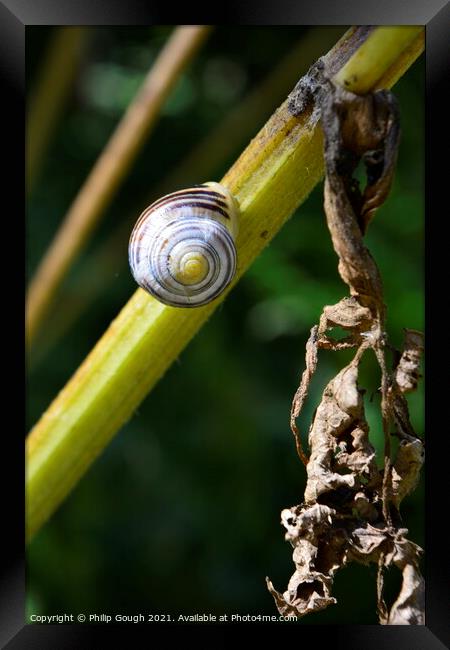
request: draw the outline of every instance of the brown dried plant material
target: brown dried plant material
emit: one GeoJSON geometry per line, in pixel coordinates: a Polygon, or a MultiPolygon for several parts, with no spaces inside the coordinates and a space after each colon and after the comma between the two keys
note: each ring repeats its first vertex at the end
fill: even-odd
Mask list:
{"type": "Polygon", "coordinates": [[[417,387],[418,380],[421,376],[419,373],[419,365],[424,346],[422,333],[415,330],[405,329],[405,336],[404,350],[396,370],[395,377],[396,382],[402,393],[414,391],[417,387]]]}
{"type": "Polygon", "coordinates": [[[392,372],[388,372],[385,353],[388,346],[382,283],[377,265],[364,243],[363,237],[377,209],[387,197],[394,173],[399,137],[399,122],[396,101],[390,92],[382,91],[359,97],[334,85],[323,73],[323,67],[317,66],[310,75],[313,82],[294,97],[305,102],[305,92],[313,97],[320,112],[325,135],[325,156],[326,170],[324,205],[333,245],[339,259],[338,269],[351,294],[336,304],[324,307],[319,323],[312,328],[306,347],[306,366],[292,403],[291,424],[299,456],[306,466],[307,480],[303,504],[282,511],[281,520],[286,532],[285,538],[292,544],[295,570],[284,593],[279,593],[267,578],[267,585],[281,615],[301,617],[337,602],[332,593],[334,574],[350,562],[377,564],[378,615],[381,624],[424,624],[424,584],[419,568],[421,549],[406,538],[407,528],[401,527],[400,501],[416,487],[424,457],[424,443],[415,433],[410,422],[405,394],[417,388],[424,336],[415,330],[405,330],[404,348],[392,372]],[[335,350],[356,348],[354,358],[326,386],[309,430],[310,458],[305,453],[296,421],[307,398],[310,383],[317,366],[319,348],[335,350]],[[380,368],[380,409],[385,441],[383,470],[379,471],[364,408],[364,390],[358,383],[361,356],[372,349],[380,368]],[[383,598],[384,570],[395,566],[402,574],[402,584],[397,598],[389,609],[383,598]],[[362,192],[353,175],[361,160],[366,167],[367,184],[362,192]],[[349,334],[338,342],[328,334],[333,327],[342,328],[349,334]],[[391,458],[391,435],[398,436],[399,444],[395,458],[391,458]]]}
{"type": "Polygon", "coordinates": [[[306,345],[306,368],[303,373],[300,385],[296,392],[292,403],[290,423],[295,439],[298,454],[305,466],[308,461],[302,447],[300,432],[297,427],[296,420],[300,412],[308,393],[309,385],[317,366],[317,337],[318,327],[314,326],[311,330],[310,336],[306,345]]]}

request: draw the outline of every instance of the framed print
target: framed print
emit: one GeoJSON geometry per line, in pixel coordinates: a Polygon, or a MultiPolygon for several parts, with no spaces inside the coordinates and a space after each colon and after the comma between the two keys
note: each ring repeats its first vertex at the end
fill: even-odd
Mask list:
{"type": "Polygon", "coordinates": [[[425,395],[425,363],[437,345],[429,334],[433,308],[425,298],[441,241],[425,249],[425,233],[437,232],[438,196],[446,189],[438,157],[443,148],[448,8],[443,2],[413,8],[396,1],[372,10],[352,2],[339,12],[321,2],[309,7],[246,6],[192,26],[198,16],[169,18],[159,7],[37,3],[8,0],[0,5],[6,135],[12,139],[6,172],[25,198],[25,331],[26,383],[26,441],[8,435],[4,567],[1,599],[2,647],[96,647],[112,635],[200,633],[213,643],[243,626],[306,633],[309,642],[331,642],[341,648],[442,648],[447,641],[443,573],[445,537],[440,531],[445,455],[428,432],[430,414],[442,412],[439,379],[425,395]]]}

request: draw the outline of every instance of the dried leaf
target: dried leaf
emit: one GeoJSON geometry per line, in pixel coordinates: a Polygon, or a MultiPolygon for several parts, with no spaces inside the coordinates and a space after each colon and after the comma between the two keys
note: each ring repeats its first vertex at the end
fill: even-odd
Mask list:
{"type": "Polygon", "coordinates": [[[326,176],[324,194],[324,205],[333,245],[339,259],[338,269],[351,294],[334,305],[325,306],[318,325],[313,327],[306,346],[306,367],[292,403],[291,424],[299,455],[308,468],[303,504],[282,511],[281,519],[286,532],[285,538],[293,547],[294,572],[284,593],[277,592],[268,578],[267,585],[281,614],[300,617],[337,602],[331,592],[335,573],[350,561],[378,565],[377,584],[378,615],[381,624],[423,624],[423,581],[417,564],[421,549],[406,538],[407,530],[393,524],[400,521],[398,510],[402,499],[416,487],[423,461],[423,444],[413,430],[404,393],[415,389],[420,376],[418,371],[423,345],[422,334],[406,329],[404,350],[393,373],[388,372],[385,356],[387,341],[382,285],[378,267],[362,240],[369,222],[388,194],[394,173],[399,137],[399,125],[396,101],[391,93],[384,91],[359,97],[335,86],[324,77],[324,65],[311,69],[308,77],[292,96],[295,106],[316,99],[315,112],[320,108],[325,135],[326,176]],[[309,430],[310,459],[304,454],[296,422],[307,397],[311,379],[318,365],[318,349],[338,350],[357,347],[353,360],[330,381],[324,390],[309,430]],[[380,368],[381,380],[381,414],[385,439],[383,472],[379,471],[364,410],[363,390],[358,386],[359,364],[364,352],[373,349],[380,368]],[[402,573],[402,587],[390,611],[383,598],[384,570],[395,565],[402,573]],[[352,175],[361,159],[366,166],[367,184],[363,193],[352,175]],[[394,423],[400,442],[395,460],[391,459],[391,427],[394,423]],[[338,342],[327,334],[333,327],[342,327],[349,334],[338,342]]]}
{"type": "Polygon", "coordinates": [[[401,589],[398,597],[391,608],[387,623],[390,625],[425,625],[424,605],[425,595],[424,580],[419,571],[413,563],[407,563],[404,567],[402,576],[403,580],[401,589]]]}
{"type": "Polygon", "coordinates": [[[405,338],[404,349],[395,373],[395,379],[402,393],[410,392],[416,389],[419,378],[420,378],[419,369],[420,362],[424,347],[423,338],[423,334],[415,330],[405,329],[405,338]]]}

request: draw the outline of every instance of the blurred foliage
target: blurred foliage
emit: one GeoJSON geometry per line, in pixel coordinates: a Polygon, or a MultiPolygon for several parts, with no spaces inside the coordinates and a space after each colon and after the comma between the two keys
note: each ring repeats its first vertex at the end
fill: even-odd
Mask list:
{"type": "MultiPolygon", "coordinates": [[[[317,322],[323,305],[336,303],[347,291],[339,277],[322,207],[322,186],[317,188],[255,263],[237,287],[136,412],[28,549],[28,613],[247,613],[276,614],[275,606],[263,580],[267,574],[281,588],[291,573],[291,548],[284,540],[279,511],[302,501],[306,474],[297,457],[288,424],[291,400],[303,368],[305,343],[311,326],[317,322]]],[[[132,207],[159,180],[262,79],[307,30],[299,27],[218,27],[166,103],[158,125],[89,245],[65,282],[72,295],[82,295],[81,272],[85,260],[132,207]]],[[[170,28],[92,28],[91,44],[28,205],[27,226],[28,278],[33,273],[63,215],[171,30],[170,28]]],[[[395,182],[391,195],[371,226],[366,239],[384,278],[391,342],[400,347],[403,327],[423,329],[423,127],[424,67],[423,56],[394,88],[400,104],[403,133],[395,182]]],[[[129,271],[118,258],[115,277],[90,310],[28,378],[28,422],[31,427],[101,335],[135,288],[129,271]]],[[[301,624],[334,623],[376,624],[375,568],[350,567],[338,574],[335,589],[338,605],[301,621],[301,624]]],[[[325,384],[345,363],[346,353],[320,353],[318,373],[300,423],[304,432],[325,384]]],[[[372,437],[381,452],[382,439],[376,366],[369,357],[362,363],[372,437]]],[[[27,87],[32,89],[52,28],[27,27],[27,87]]],[[[412,539],[423,546],[423,483],[403,505],[403,515],[412,539]]],[[[416,431],[423,433],[423,388],[409,400],[416,431]]],[[[197,182],[221,178],[232,160],[197,182]]]]}

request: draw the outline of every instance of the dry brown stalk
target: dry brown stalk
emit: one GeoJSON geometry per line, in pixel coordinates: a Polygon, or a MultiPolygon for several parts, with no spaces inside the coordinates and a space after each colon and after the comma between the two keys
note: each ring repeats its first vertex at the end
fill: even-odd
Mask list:
{"type": "Polygon", "coordinates": [[[26,141],[26,180],[27,192],[30,192],[39,170],[59,117],[72,86],[89,38],[89,30],[84,27],[62,27],[56,29],[52,36],[39,73],[36,86],[30,98],[27,118],[26,141]]]}
{"type": "Polygon", "coordinates": [[[417,485],[424,454],[423,442],[412,429],[404,393],[416,389],[423,338],[420,332],[406,330],[404,350],[391,372],[385,360],[388,343],[385,327],[386,309],[379,270],[363,239],[371,219],[388,194],[394,173],[399,139],[399,118],[395,99],[388,90],[359,96],[342,89],[323,66],[311,71],[311,94],[321,115],[325,138],[326,175],[324,193],[324,206],[333,245],[339,259],[338,269],[351,294],[335,305],[325,307],[318,325],[314,326],[306,346],[306,367],[292,404],[291,425],[300,457],[306,464],[307,480],[303,504],[283,511],[281,516],[287,539],[294,548],[293,558],[296,569],[284,594],[278,593],[268,579],[267,584],[281,614],[298,618],[337,602],[332,595],[333,580],[338,569],[353,561],[377,564],[378,617],[381,624],[424,624],[424,584],[419,568],[421,549],[406,538],[408,531],[402,526],[400,503],[417,485]],[[296,421],[307,396],[310,382],[318,363],[318,348],[335,350],[356,348],[354,358],[326,386],[309,431],[310,458],[303,451],[296,421]],[[380,408],[385,441],[383,471],[378,469],[364,408],[364,392],[358,382],[360,360],[367,350],[372,350],[381,369],[380,408]],[[399,596],[389,609],[383,598],[384,569],[396,566],[403,573],[399,596]],[[367,183],[363,193],[353,175],[361,160],[366,166],[367,183]],[[337,326],[347,330],[348,336],[338,342],[327,333],[337,326]],[[392,458],[391,435],[396,435],[400,441],[396,457],[392,458]]]}

